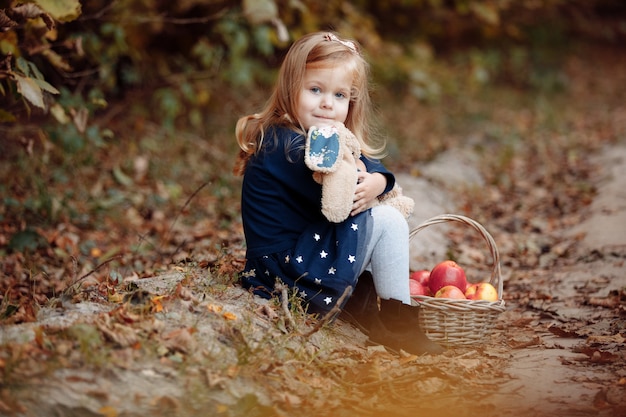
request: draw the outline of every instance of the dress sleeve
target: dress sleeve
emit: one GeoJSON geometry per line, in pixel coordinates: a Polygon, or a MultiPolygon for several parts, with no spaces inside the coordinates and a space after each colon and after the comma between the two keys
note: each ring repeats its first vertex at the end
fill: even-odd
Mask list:
{"type": "Polygon", "coordinates": [[[395,183],[395,178],[394,174],[387,169],[378,159],[373,159],[362,156],[360,158],[367,168],[367,172],[372,173],[379,173],[385,176],[387,184],[385,189],[381,195],[383,195],[390,191],[394,187],[395,183]]]}

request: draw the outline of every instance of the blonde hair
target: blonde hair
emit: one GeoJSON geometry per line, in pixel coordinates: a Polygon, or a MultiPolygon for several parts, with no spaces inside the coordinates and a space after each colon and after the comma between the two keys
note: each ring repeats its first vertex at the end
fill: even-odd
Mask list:
{"type": "Polygon", "coordinates": [[[368,157],[382,156],[384,144],[378,147],[372,145],[371,132],[369,124],[372,108],[369,92],[369,66],[359,51],[356,43],[338,38],[333,32],[317,32],[302,37],[291,46],[281,66],[275,88],[264,109],[259,113],[241,117],[236,124],[236,137],[240,151],[234,170],[235,174],[242,175],[249,158],[261,149],[267,129],[271,126],[283,126],[306,135],[304,128],[296,118],[296,110],[303,83],[305,71],[310,68],[323,68],[340,64],[353,73],[353,83],[350,96],[350,104],[345,126],[352,131],[360,142],[362,154],[368,157]]]}

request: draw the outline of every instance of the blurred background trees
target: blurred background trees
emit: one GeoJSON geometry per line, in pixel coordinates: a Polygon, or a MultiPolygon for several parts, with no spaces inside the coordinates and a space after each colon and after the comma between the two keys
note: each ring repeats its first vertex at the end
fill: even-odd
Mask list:
{"type": "Polygon", "coordinates": [[[422,101],[435,100],[446,91],[446,72],[462,69],[469,84],[509,83],[520,88],[565,88],[566,81],[558,77],[558,59],[580,41],[620,44],[626,37],[626,5],[618,0],[411,0],[369,1],[245,0],[241,1],[191,0],[173,2],[160,0],[60,0],[39,0],[32,2],[2,1],[0,12],[0,44],[2,55],[0,66],[0,119],[5,137],[43,135],[69,150],[104,142],[116,134],[105,126],[93,127],[94,117],[113,103],[136,93],[134,111],[171,129],[182,126],[204,132],[210,129],[211,106],[222,106],[227,96],[245,97],[250,89],[270,86],[286,47],[303,33],[330,28],[361,42],[370,57],[378,85],[409,91],[422,101]],[[442,59],[453,57],[441,68],[442,59]]]}

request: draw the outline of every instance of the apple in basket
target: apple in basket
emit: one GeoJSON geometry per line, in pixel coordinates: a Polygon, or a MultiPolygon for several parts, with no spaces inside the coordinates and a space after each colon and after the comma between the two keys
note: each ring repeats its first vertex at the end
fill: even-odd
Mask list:
{"type": "Polygon", "coordinates": [[[460,289],[463,294],[467,286],[467,281],[465,271],[455,262],[451,260],[447,260],[439,263],[430,271],[429,288],[432,294],[436,294],[441,288],[448,285],[452,285],[460,289]]]}
{"type": "Polygon", "coordinates": [[[466,299],[466,298],[462,290],[457,287],[453,285],[446,285],[439,290],[435,295],[435,298],[440,298],[461,299],[466,299]]]}
{"type": "Polygon", "coordinates": [[[410,279],[414,280],[420,283],[420,284],[424,286],[428,286],[429,279],[430,275],[430,271],[425,269],[421,270],[413,271],[410,275],[410,279]]]}
{"type": "Polygon", "coordinates": [[[409,283],[410,295],[413,296],[430,296],[431,294],[429,288],[426,286],[421,284],[421,283],[414,279],[409,279],[409,283]]]}
{"type": "Polygon", "coordinates": [[[498,300],[498,293],[495,287],[491,284],[487,282],[483,282],[470,285],[465,292],[466,298],[472,300],[482,300],[489,301],[493,302],[498,300]]]}

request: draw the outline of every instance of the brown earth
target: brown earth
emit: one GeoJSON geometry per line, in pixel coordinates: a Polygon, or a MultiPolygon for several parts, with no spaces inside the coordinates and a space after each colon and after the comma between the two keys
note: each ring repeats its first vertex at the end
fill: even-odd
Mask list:
{"type": "Polygon", "coordinates": [[[595,158],[595,163],[603,168],[598,184],[598,193],[582,223],[562,232],[564,240],[584,237],[571,243],[567,265],[539,274],[521,274],[509,281],[509,291],[520,290],[531,283],[546,293],[545,299],[530,300],[522,298],[515,300],[507,316],[509,321],[526,321],[527,325],[510,332],[511,345],[520,344],[523,349],[513,349],[507,369],[513,379],[500,388],[498,395],[510,411],[521,409],[528,415],[602,415],[613,416],[626,415],[626,372],[624,368],[626,276],[626,147],[622,145],[606,149],[595,158]]]}
{"type": "MultiPolygon", "coordinates": [[[[315,321],[277,304],[256,299],[235,286],[217,282],[198,269],[130,282],[126,298],[118,303],[64,302],[40,310],[37,323],[3,326],[0,341],[11,354],[2,358],[5,371],[0,406],[1,415],[30,416],[102,416],[177,415],[272,416],[309,415],[410,416],[423,415],[626,416],[625,324],[626,252],[626,146],[618,144],[605,150],[593,162],[603,170],[597,178],[598,193],[578,226],[559,232],[560,246],[554,250],[563,259],[558,268],[521,271],[503,268],[507,309],[498,319],[492,334],[484,345],[449,349],[442,357],[395,355],[378,346],[367,346],[365,335],[342,321],[317,329],[315,321]]],[[[435,159],[425,170],[431,177],[399,177],[407,195],[431,195],[431,206],[419,205],[411,224],[453,209],[440,184],[447,179],[434,173],[444,167],[452,178],[459,168],[473,181],[481,180],[462,154],[435,159]]],[[[419,234],[412,240],[415,262],[421,264],[430,256],[439,257],[449,243],[441,240],[442,233],[419,234]],[[419,247],[429,247],[428,251],[420,254],[419,247]]]]}

